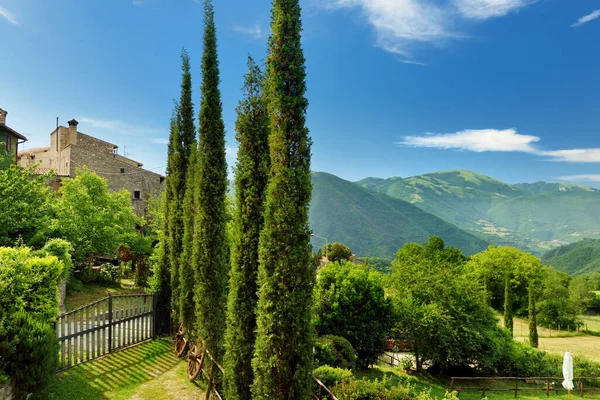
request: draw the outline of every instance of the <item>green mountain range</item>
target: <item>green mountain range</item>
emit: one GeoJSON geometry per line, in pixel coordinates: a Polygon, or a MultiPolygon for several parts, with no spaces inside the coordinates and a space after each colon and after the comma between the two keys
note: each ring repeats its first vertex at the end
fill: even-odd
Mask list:
{"type": "MultiPolygon", "coordinates": [[[[458,248],[468,255],[482,251],[488,246],[487,242],[407,202],[390,196],[365,189],[358,185],[329,174],[320,172],[312,174],[313,190],[309,218],[309,224],[314,233],[325,238],[330,242],[341,242],[349,246],[351,250],[359,256],[380,257],[391,259],[403,244],[411,242],[424,243],[432,234],[441,237],[447,245],[458,248]]],[[[316,237],[312,242],[318,247],[324,245],[316,237]]]]}
{"type": "Polygon", "coordinates": [[[456,170],[426,174],[407,178],[392,177],[388,179],[368,178],[356,183],[369,190],[385,194],[406,201],[491,243],[515,246],[539,255],[558,246],[576,241],[583,237],[600,238],[600,213],[593,210],[600,210],[600,190],[585,186],[571,184],[538,182],[510,185],[484,175],[469,171],[456,170]]]}
{"type": "Polygon", "coordinates": [[[593,272],[600,272],[600,240],[596,239],[583,239],[583,240],[567,245],[559,247],[548,252],[541,257],[544,264],[552,266],[558,270],[573,275],[578,275],[593,272]]]}

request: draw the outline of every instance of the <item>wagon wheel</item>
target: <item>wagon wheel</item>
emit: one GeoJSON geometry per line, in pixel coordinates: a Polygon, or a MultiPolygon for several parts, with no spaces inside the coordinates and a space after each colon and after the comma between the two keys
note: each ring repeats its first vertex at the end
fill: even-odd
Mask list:
{"type": "Polygon", "coordinates": [[[178,335],[175,341],[175,346],[176,356],[179,357],[183,356],[188,348],[188,340],[178,334],[178,335]]]}
{"type": "Polygon", "coordinates": [[[204,354],[203,348],[200,355],[197,354],[197,344],[194,344],[191,352],[188,357],[188,369],[187,367],[188,379],[191,381],[193,381],[201,374],[204,362],[205,352],[204,354]]]}

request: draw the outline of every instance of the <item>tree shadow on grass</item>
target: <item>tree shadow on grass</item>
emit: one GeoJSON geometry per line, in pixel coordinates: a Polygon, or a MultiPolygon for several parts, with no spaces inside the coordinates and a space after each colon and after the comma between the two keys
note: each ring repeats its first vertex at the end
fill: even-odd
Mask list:
{"type": "Polygon", "coordinates": [[[177,364],[178,360],[174,353],[171,340],[163,339],[142,344],[110,354],[103,358],[86,363],[63,372],[57,373],[50,387],[50,399],[75,399],[92,400],[108,398],[106,393],[111,392],[111,398],[121,391],[125,392],[164,373],[177,364]]]}

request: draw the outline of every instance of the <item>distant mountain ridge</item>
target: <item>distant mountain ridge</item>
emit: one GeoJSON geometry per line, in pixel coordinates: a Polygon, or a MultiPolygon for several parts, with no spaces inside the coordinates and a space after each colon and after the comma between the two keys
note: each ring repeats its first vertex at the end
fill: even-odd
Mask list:
{"type": "Polygon", "coordinates": [[[592,187],[563,183],[536,182],[532,183],[508,184],[476,172],[460,170],[452,170],[421,175],[405,178],[396,177],[387,179],[375,178],[366,178],[356,183],[368,189],[410,202],[416,206],[492,243],[516,246],[539,255],[552,248],[578,240],[583,237],[600,238],[600,213],[596,213],[591,210],[600,210],[600,190],[592,187]]]}
{"type": "Polygon", "coordinates": [[[600,272],[600,239],[583,239],[583,240],[551,250],[542,256],[542,262],[570,275],[580,275],[585,273],[600,272]]]}
{"type": "MultiPolygon", "coordinates": [[[[337,241],[347,244],[358,256],[381,257],[391,259],[403,244],[413,242],[421,243],[427,241],[432,234],[441,237],[447,245],[461,249],[466,255],[474,254],[487,248],[487,242],[407,202],[390,196],[365,189],[358,185],[327,173],[317,172],[312,174],[313,190],[309,216],[309,224],[314,233],[326,238],[330,243],[337,241]]],[[[325,243],[318,243],[319,248],[325,243]]]]}

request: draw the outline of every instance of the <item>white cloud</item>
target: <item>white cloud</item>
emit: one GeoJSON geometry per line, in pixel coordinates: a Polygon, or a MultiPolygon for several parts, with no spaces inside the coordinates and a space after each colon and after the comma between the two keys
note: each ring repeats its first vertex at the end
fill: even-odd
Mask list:
{"type": "Polygon", "coordinates": [[[546,156],[551,157],[551,161],[573,162],[586,163],[600,163],[600,148],[591,148],[589,149],[575,149],[567,150],[547,151],[540,153],[546,156]]]}
{"type": "Polygon", "coordinates": [[[600,17],[600,9],[593,11],[593,12],[578,19],[578,21],[572,25],[570,26],[575,27],[579,27],[584,24],[596,19],[600,17]]]}
{"type": "Polygon", "coordinates": [[[494,151],[505,152],[518,152],[537,153],[536,149],[531,144],[540,141],[540,137],[519,134],[515,129],[507,129],[503,130],[491,129],[484,129],[482,130],[464,130],[456,133],[440,134],[427,134],[424,136],[406,136],[400,144],[415,147],[423,147],[443,149],[454,149],[478,152],[494,151]]]}
{"type": "Polygon", "coordinates": [[[235,24],[237,25],[235,25],[231,26],[234,31],[250,37],[256,40],[263,38],[264,34],[264,32],[260,24],[256,24],[255,26],[251,27],[244,26],[235,24]]]}
{"type": "Polygon", "coordinates": [[[360,9],[370,25],[374,28],[376,35],[376,46],[390,52],[411,59],[410,45],[416,43],[439,43],[446,40],[459,39],[469,37],[456,30],[455,26],[461,19],[476,20],[483,20],[506,15],[510,12],[526,6],[538,0],[446,0],[442,2],[431,0],[317,0],[318,4],[327,9],[360,9]]]}
{"type": "Polygon", "coordinates": [[[8,22],[18,26],[20,26],[19,22],[16,19],[13,14],[6,9],[1,7],[0,8],[0,17],[1,17],[8,21],[8,22]]]}
{"type": "MultiPolygon", "coordinates": [[[[104,120],[100,119],[83,117],[79,120],[83,124],[89,124],[91,127],[109,130],[133,136],[140,136],[159,135],[164,133],[161,129],[149,128],[126,123],[121,121],[113,120],[104,120]]],[[[80,125],[78,128],[85,132],[86,130],[85,126],[80,125]]]]}
{"type": "Polygon", "coordinates": [[[478,20],[484,20],[497,17],[501,17],[535,2],[537,0],[453,0],[454,5],[463,16],[469,19],[478,20]]]}
{"type": "Polygon", "coordinates": [[[145,0],[132,0],[132,1],[135,6],[139,6],[143,5],[145,0]]]}
{"type": "Polygon", "coordinates": [[[583,174],[581,175],[576,175],[564,176],[557,178],[560,180],[566,181],[581,182],[600,182],[600,174],[583,174]]]}
{"type": "Polygon", "coordinates": [[[168,145],[169,143],[169,139],[161,138],[154,138],[150,139],[151,142],[157,144],[168,145]]]}

